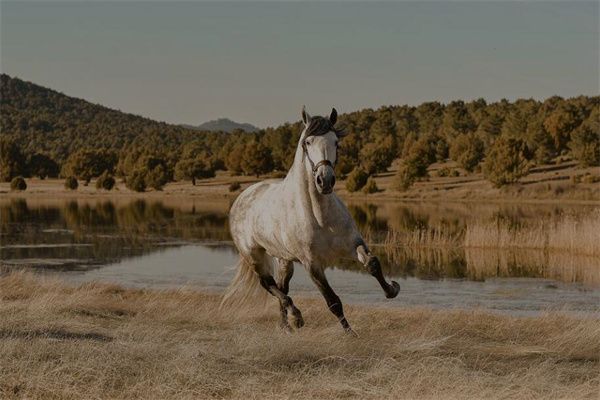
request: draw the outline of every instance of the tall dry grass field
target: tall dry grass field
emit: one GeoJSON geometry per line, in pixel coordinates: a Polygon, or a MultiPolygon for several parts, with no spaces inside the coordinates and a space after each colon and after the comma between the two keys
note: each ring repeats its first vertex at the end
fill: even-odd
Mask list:
{"type": "Polygon", "coordinates": [[[597,399],[599,387],[600,320],[591,318],[580,318],[554,313],[529,318],[494,315],[480,311],[347,307],[347,315],[361,337],[345,336],[321,300],[297,299],[308,324],[298,333],[288,335],[277,329],[277,306],[226,313],[218,312],[219,297],[186,289],[160,291],[127,289],[109,284],[87,284],[75,287],[56,281],[14,272],[0,278],[0,398],[53,399],[109,398],[114,399],[224,399],[297,399],[316,398],[397,399],[597,399]]]}

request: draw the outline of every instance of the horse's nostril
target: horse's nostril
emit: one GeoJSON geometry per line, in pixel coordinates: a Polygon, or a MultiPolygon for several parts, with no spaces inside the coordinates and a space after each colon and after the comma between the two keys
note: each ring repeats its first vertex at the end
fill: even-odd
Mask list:
{"type": "Polygon", "coordinates": [[[321,186],[322,186],[323,182],[321,176],[317,176],[316,180],[318,185],[321,186]]]}

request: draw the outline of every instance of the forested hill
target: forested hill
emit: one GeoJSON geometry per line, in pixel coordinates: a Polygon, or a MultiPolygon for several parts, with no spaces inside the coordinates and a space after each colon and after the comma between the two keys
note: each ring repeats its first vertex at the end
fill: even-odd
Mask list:
{"type": "Polygon", "coordinates": [[[181,144],[207,133],[199,131],[155,121],[150,119],[112,109],[69,96],[41,86],[2,74],[0,92],[0,128],[3,136],[10,136],[16,139],[25,154],[42,151],[58,162],[64,161],[71,153],[83,148],[105,148],[118,151],[135,140],[157,144],[169,142],[170,146],[181,144]]]}
{"type": "MultiPolygon", "coordinates": [[[[210,177],[220,168],[235,174],[255,175],[287,170],[291,164],[302,127],[300,122],[259,130],[253,133],[238,131],[231,133],[205,132],[159,122],[92,104],[22,80],[1,75],[0,133],[0,179],[9,180],[18,175],[76,177],[87,181],[105,172],[123,177],[138,190],[150,186],[158,189],[168,181],[210,177]]],[[[364,185],[367,176],[387,171],[394,159],[401,159],[397,174],[398,189],[402,190],[417,180],[427,178],[429,165],[437,161],[454,160],[461,166],[463,175],[479,171],[497,185],[513,183],[526,174],[532,166],[544,164],[566,157],[576,160],[583,166],[600,165],[600,97],[580,96],[566,99],[554,96],[542,101],[533,99],[503,100],[488,103],[483,98],[471,101],[456,100],[445,104],[435,101],[414,105],[398,105],[356,111],[338,116],[339,124],[348,134],[341,140],[336,169],[364,185]]]]}

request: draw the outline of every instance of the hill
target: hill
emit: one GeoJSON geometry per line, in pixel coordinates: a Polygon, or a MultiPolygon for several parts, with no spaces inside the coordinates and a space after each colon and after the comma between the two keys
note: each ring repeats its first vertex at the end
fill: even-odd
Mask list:
{"type": "Polygon", "coordinates": [[[0,77],[0,126],[3,136],[10,136],[16,140],[25,154],[42,151],[60,163],[76,150],[87,147],[120,150],[136,140],[177,146],[188,141],[205,136],[206,132],[160,122],[88,102],[2,73],[0,77]]]}
{"type": "Polygon", "coordinates": [[[205,122],[196,127],[187,125],[183,125],[184,127],[192,129],[196,129],[202,131],[221,132],[225,132],[230,133],[239,130],[246,132],[256,132],[260,129],[252,124],[246,123],[239,123],[231,120],[227,118],[218,118],[218,119],[205,122]]]}
{"type": "MultiPolygon", "coordinates": [[[[94,104],[3,74],[1,78],[0,102],[0,171],[2,180],[9,181],[16,176],[57,176],[46,172],[50,169],[88,181],[106,171],[137,181],[141,190],[147,185],[158,189],[173,180],[194,180],[214,176],[215,170],[227,170],[234,175],[258,176],[275,171],[286,171],[291,164],[302,128],[301,121],[256,131],[210,132],[156,121],[94,104]]],[[[346,175],[356,183],[365,181],[364,176],[388,174],[394,160],[400,160],[393,185],[394,190],[405,191],[417,182],[427,180],[429,176],[428,168],[433,164],[453,160],[470,176],[481,171],[486,179],[498,186],[510,185],[527,175],[531,168],[567,159],[575,160],[580,168],[600,165],[600,97],[580,96],[566,99],[554,96],[542,101],[531,99],[503,100],[488,103],[483,99],[468,101],[456,100],[448,103],[426,102],[416,106],[396,105],[361,110],[339,115],[338,126],[347,133],[340,143],[336,168],[341,177],[346,175]]],[[[444,168],[439,174],[452,174],[456,172],[444,168]]]]}

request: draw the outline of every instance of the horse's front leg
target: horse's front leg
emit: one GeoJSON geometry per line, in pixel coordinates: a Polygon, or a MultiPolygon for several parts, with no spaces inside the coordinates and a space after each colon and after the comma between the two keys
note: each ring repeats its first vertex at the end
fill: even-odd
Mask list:
{"type": "Polygon", "coordinates": [[[327,280],[324,272],[322,268],[312,265],[306,265],[308,271],[313,281],[323,296],[330,311],[335,315],[346,332],[355,334],[354,333],[344,315],[343,307],[340,299],[330,286],[327,280]]]}
{"type": "Polygon", "coordinates": [[[400,290],[400,285],[395,281],[388,283],[385,279],[381,270],[380,262],[376,256],[372,255],[364,241],[360,239],[355,249],[355,255],[358,259],[372,276],[375,277],[384,291],[387,298],[395,298],[398,294],[400,290]]]}
{"type": "MultiPolygon", "coordinates": [[[[289,283],[293,275],[294,269],[293,262],[281,259],[277,259],[278,266],[276,282],[279,289],[283,294],[288,295],[289,291],[289,283]]],[[[287,317],[288,313],[286,308],[283,303],[280,302],[281,323],[281,327],[284,329],[289,330],[290,328],[287,317]]]]}

